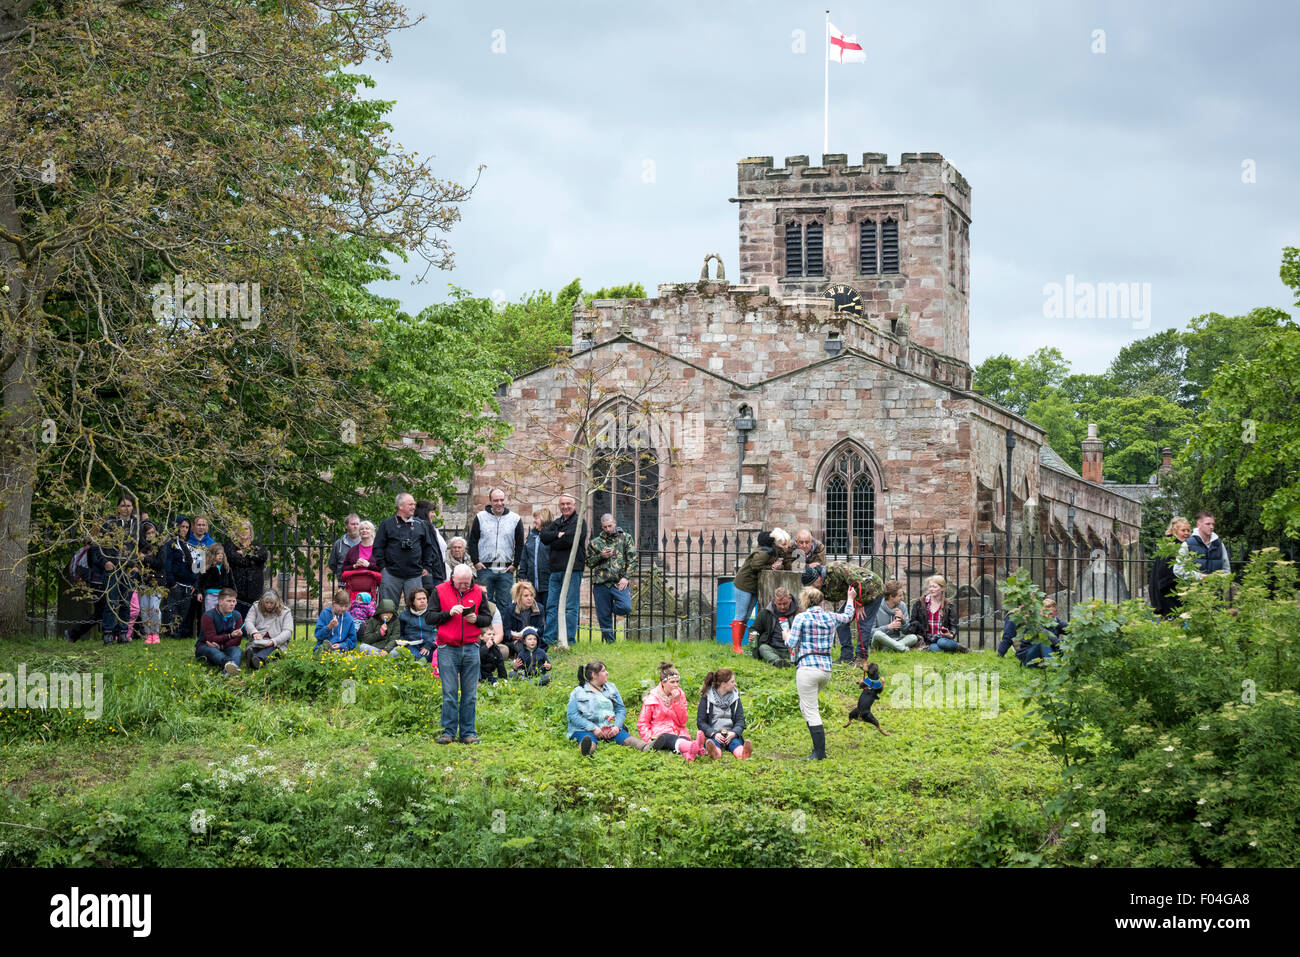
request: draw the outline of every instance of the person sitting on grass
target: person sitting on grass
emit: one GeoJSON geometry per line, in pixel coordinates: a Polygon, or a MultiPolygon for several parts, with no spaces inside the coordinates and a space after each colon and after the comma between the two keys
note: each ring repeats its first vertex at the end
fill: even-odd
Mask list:
{"type": "Polygon", "coordinates": [[[363,628],[366,622],[375,614],[377,607],[374,595],[370,592],[362,591],[354,594],[348,609],[349,613],[357,624],[359,630],[363,628]]]}
{"type": "Polygon", "coordinates": [[[520,651],[513,661],[511,678],[535,679],[538,686],[544,686],[550,682],[551,665],[544,649],[539,647],[539,631],[536,627],[528,626],[523,629],[520,640],[520,651]]]}
{"type": "Polygon", "coordinates": [[[340,588],[334,592],[332,605],[323,609],[320,614],[314,632],[317,642],[313,650],[313,654],[320,651],[323,645],[326,651],[344,652],[353,650],[357,643],[357,625],[348,610],[350,602],[346,589],[340,588]]]}
{"type": "Polygon", "coordinates": [[[650,747],[644,740],[627,732],[624,727],[626,708],[617,687],[608,680],[608,671],[602,661],[592,661],[578,667],[578,681],[568,700],[566,711],[569,740],[578,741],[582,755],[590,755],[595,752],[598,740],[611,740],[616,744],[632,747],[640,751],[647,751],[650,747]]]}
{"type": "Polygon", "coordinates": [[[638,733],[642,739],[650,742],[653,749],[679,753],[691,762],[704,750],[703,743],[688,737],[686,697],[682,690],[679,673],[671,663],[661,662],[659,666],[659,683],[644,696],[637,723],[638,733]]]}
{"type": "Polygon", "coordinates": [[[250,607],[244,630],[249,637],[247,662],[251,670],[257,670],[267,661],[280,655],[287,647],[294,632],[293,616],[274,589],[269,589],[250,607]]]}
{"type": "Polygon", "coordinates": [[[533,627],[539,635],[544,631],[545,621],[544,607],[539,602],[533,585],[527,580],[519,580],[511,589],[512,604],[505,615],[506,637],[515,647],[517,654],[522,644],[521,640],[524,629],[533,627]]]}
{"type": "Polygon", "coordinates": [[[752,744],[741,737],[745,724],[745,718],[736,684],[734,672],[728,668],[721,668],[706,675],[697,714],[697,744],[703,743],[710,757],[717,759],[724,749],[740,760],[748,759],[752,753],[752,744]]]}
{"type": "Polygon", "coordinates": [[[917,635],[910,633],[910,622],[903,596],[902,584],[896,580],[890,580],[884,584],[882,601],[877,612],[872,638],[872,646],[905,652],[918,641],[917,635]]]}
{"type": "Polygon", "coordinates": [[[195,646],[195,657],[207,664],[222,669],[227,676],[239,674],[242,652],[240,645],[243,639],[243,620],[236,610],[237,592],[232,587],[220,590],[215,608],[205,613],[200,620],[200,636],[195,646]]]}
{"type": "Polygon", "coordinates": [[[921,639],[918,650],[953,652],[968,652],[969,648],[956,641],[957,630],[956,605],[947,599],[945,592],[947,582],[942,576],[934,575],[927,580],[927,594],[913,603],[911,611],[912,629],[921,639]]]}
{"type": "Polygon", "coordinates": [[[513,645],[503,641],[503,626],[501,613],[491,601],[484,601],[484,610],[491,615],[491,624],[478,641],[480,657],[480,683],[484,681],[491,685],[498,680],[506,680],[509,676],[504,663],[515,654],[513,645]]]}
{"type": "Polygon", "coordinates": [[[377,612],[365,622],[359,650],[372,655],[391,655],[399,650],[399,641],[402,636],[401,623],[398,617],[395,602],[391,599],[383,599],[379,603],[377,612]]]}
{"type": "Polygon", "coordinates": [[[793,595],[784,585],[775,589],[772,600],[767,607],[759,611],[750,634],[751,647],[755,656],[772,665],[782,668],[791,666],[790,653],[784,642],[794,616],[793,595]]]}
{"type": "Polygon", "coordinates": [[[397,655],[403,647],[413,656],[436,670],[434,655],[436,636],[436,626],[432,620],[432,613],[428,608],[428,592],[423,588],[414,588],[406,594],[406,609],[402,611],[399,617],[401,636],[397,641],[397,655]]]}
{"type": "Polygon", "coordinates": [[[1016,656],[1022,665],[1028,665],[1034,660],[1047,658],[1049,654],[1060,652],[1059,642],[1065,631],[1065,625],[1057,616],[1057,606],[1055,600],[1049,597],[1043,600],[1043,613],[1047,621],[1046,632],[1038,634],[1033,641],[1027,639],[1016,642],[1018,627],[1011,615],[1006,615],[1003,637],[996,652],[1002,658],[1013,643],[1016,647],[1016,656]],[[1045,636],[1049,639],[1050,648],[1040,640],[1045,636]]]}

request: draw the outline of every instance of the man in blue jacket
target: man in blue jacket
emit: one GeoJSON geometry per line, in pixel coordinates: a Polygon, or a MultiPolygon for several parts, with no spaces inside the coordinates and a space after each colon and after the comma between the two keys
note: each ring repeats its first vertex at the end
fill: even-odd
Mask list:
{"type": "Polygon", "coordinates": [[[1184,560],[1176,565],[1181,576],[1197,579],[1219,571],[1231,573],[1231,568],[1228,551],[1224,542],[1214,533],[1215,519],[1214,515],[1206,511],[1197,512],[1195,530],[1181,546],[1179,554],[1184,560]]]}

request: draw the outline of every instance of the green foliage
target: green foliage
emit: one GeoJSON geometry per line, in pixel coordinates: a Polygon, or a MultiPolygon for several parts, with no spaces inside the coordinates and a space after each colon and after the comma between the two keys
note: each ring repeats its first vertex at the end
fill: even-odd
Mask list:
{"type": "Polygon", "coordinates": [[[1081,467],[1081,440],[1087,436],[1087,424],[1078,415],[1076,407],[1058,390],[1031,404],[1025,414],[1027,418],[1044,428],[1048,445],[1077,470],[1081,467]]]}
{"type": "Polygon", "coordinates": [[[1055,346],[1038,349],[1025,360],[1016,360],[1003,354],[986,359],[974,371],[973,386],[994,400],[1021,414],[1025,413],[1029,406],[1050,394],[1060,385],[1068,373],[1070,365],[1055,346]]]}
{"type": "Polygon", "coordinates": [[[1155,396],[1173,404],[1184,398],[1182,374],[1186,357],[1186,348],[1182,335],[1176,330],[1169,329],[1136,341],[1122,348],[1108,368],[1105,380],[1113,390],[1110,396],[1096,396],[1092,401],[1105,397],[1130,396],[1155,396]]]}
{"type": "Polygon", "coordinates": [[[1297,571],[1273,549],[1254,554],[1230,597],[1231,577],[1216,574],[1184,588],[1181,617],[1172,622],[1158,621],[1140,601],[1113,607],[1095,602],[1076,609],[1069,626],[1067,649],[1058,665],[1043,669],[1028,691],[1044,737],[1064,762],[1064,790],[1046,806],[1062,839],[1052,857],[1066,864],[1124,866],[1288,866],[1300,848],[1294,824],[1300,810],[1300,640],[1295,627],[1297,571]]]}
{"type": "Polygon", "coordinates": [[[575,279],[555,294],[544,291],[535,291],[515,302],[477,298],[468,291],[453,285],[448,302],[429,307],[420,315],[429,321],[474,331],[471,339],[478,349],[500,366],[501,378],[512,378],[554,362],[556,347],[570,345],[572,337],[572,311],[580,295],[588,301],[600,298],[644,298],[647,294],[640,282],[603,288],[591,293],[583,293],[580,279],[575,279]]]}
{"type": "Polygon", "coordinates": [[[1280,308],[1265,307],[1253,309],[1244,316],[1226,317],[1216,313],[1199,316],[1190,321],[1187,331],[1182,334],[1187,359],[1183,370],[1183,403],[1196,412],[1205,412],[1209,403],[1208,391],[1219,372],[1235,368],[1238,364],[1258,359],[1267,359],[1271,352],[1271,337],[1276,330],[1291,324],[1290,316],[1280,308]]]}
{"type": "Polygon", "coordinates": [[[1191,446],[1182,459],[1185,465],[1200,466],[1200,492],[1212,494],[1224,488],[1250,489],[1258,502],[1258,520],[1265,530],[1300,539],[1300,327],[1289,325],[1269,332],[1263,358],[1222,367],[1207,393],[1208,407],[1191,446]]]}
{"type": "Polygon", "coordinates": [[[1177,514],[1175,501],[1163,489],[1161,493],[1143,501],[1141,515],[1140,544],[1144,555],[1151,558],[1163,541],[1171,519],[1177,514]]]}
{"type": "MultiPolygon", "coordinates": [[[[483,742],[474,748],[436,745],[441,684],[416,661],[331,652],[314,659],[310,637],[298,637],[281,660],[231,679],[193,661],[189,643],[53,649],[25,638],[0,643],[0,672],[28,669],[103,671],[106,709],[97,722],[58,712],[0,712],[0,822],[0,866],[603,866],[847,866],[953,864],[998,856],[962,850],[973,823],[970,810],[1023,801],[1036,808],[1049,796],[1055,770],[1040,753],[1015,749],[1027,717],[1014,692],[1029,680],[1017,663],[977,656],[926,656],[919,666],[941,673],[987,667],[1001,672],[1003,703],[995,718],[970,709],[937,711],[892,706],[887,695],[875,708],[891,737],[843,720],[857,698],[856,671],[838,668],[822,697],[831,761],[813,767],[801,761],[810,746],[789,669],[777,669],[709,642],[588,644],[555,655],[555,680],[545,688],[516,681],[479,688],[478,725],[483,742]],[[566,702],[578,661],[604,659],[628,706],[631,727],[659,660],[674,660],[692,705],[705,674],[725,664],[738,672],[755,758],[686,763],[678,756],[603,745],[587,759],[564,736],[566,702]]],[[[889,652],[878,657],[884,677],[912,673],[913,657],[889,652]]],[[[1030,852],[1043,840],[1030,834],[1023,842],[1030,852]]]]}
{"type": "MultiPolygon", "coordinates": [[[[1056,349],[1039,349],[1023,361],[1004,354],[988,358],[974,370],[973,387],[1045,428],[1047,443],[1075,470],[1081,468],[1081,441],[1090,422],[1096,422],[1103,445],[1105,479],[1128,484],[1143,484],[1160,466],[1163,447],[1179,452],[1175,475],[1166,480],[1169,514],[1209,508],[1220,518],[1218,531],[1226,540],[1258,542],[1277,533],[1300,535],[1300,486],[1294,464],[1300,460],[1300,432],[1292,424],[1297,394],[1294,323],[1284,310],[1263,306],[1238,317],[1209,313],[1192,319],[1185,330],[1164,330],[1124,346],[1103,375],[1068,374],[1069,363],[1056,349]],[[1247,442],[1242,439],[1247,420],[1262,426],[1267,439],[1247,442]]],[[[1300,250],[1284,249],[1280,274],[1300,304],[1300,250]]]]}

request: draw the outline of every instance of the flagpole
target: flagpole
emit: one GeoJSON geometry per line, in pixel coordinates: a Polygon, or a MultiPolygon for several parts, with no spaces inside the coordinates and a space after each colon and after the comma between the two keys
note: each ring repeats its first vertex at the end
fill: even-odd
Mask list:
{"type": "Polygon", "coordinates": [[[826,9],[826,17],[824,62],[825,82],[824,113],[824,131],[823,158],[828,151],[829,129],[829,31],[830,27],[829,18],[829,9],[826,9]]]}

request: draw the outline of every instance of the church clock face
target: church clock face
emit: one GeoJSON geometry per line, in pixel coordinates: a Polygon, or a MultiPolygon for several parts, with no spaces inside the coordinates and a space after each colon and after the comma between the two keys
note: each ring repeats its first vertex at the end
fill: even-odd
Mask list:
{"type": "Polygon", "coordinates": [[[861,295],[852,287],[845,284],[836,284],[829,286],[822,295],[832,300],[833,310],[837,313],[848,313],[860,319],[864,316],[861,295]]]}

